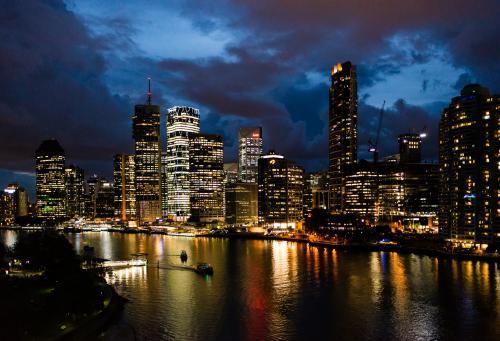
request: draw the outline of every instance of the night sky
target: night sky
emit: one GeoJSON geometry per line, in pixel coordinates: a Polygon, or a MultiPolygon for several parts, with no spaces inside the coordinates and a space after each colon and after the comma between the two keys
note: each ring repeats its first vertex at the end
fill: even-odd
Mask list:
{"type": "Polygon", "coordinates": [[[359,158],[368,158],[367,143],[377,124],[379,107],[385,99],[387,108],[381,136],[381,156],[396,153],[396,134],[429,127],[429,136],[424,145],[424,159],[437,160],[437,124],[442,107],[467,83],[478,82],[498,93],[500,89],[500,2],[496,0],[425,0],[413,1],[391,0],[377,1],[373,0],[189,1],[74,1],[0,0],[0,186],[12,180],[20,181],[33,192],[34,152],[42,139],[56,137],[66,151],[67,160],[84,168],[87,174],[97,173],[111,178],[113,153],[132,152],[131,119],[134,104],[146,102],[147,76],[152,77],[154,102],[162,106],[162,131],[166,108],[175,105],[190,105],[201,109],[201,131],[225,134],[225,161],[236,161],[236,139],[238,127],[245,125],[263,125],[265,151],[271,148],[305,166],[307,170],[317,170],[327,167],[328,75],[333,64],[349,60],[358,65],[359,107],[359,158]]]}

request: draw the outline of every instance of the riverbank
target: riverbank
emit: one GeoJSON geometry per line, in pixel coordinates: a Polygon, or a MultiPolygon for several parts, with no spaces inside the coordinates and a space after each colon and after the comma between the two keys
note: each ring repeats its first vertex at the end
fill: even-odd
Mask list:
{"type": "MultiPolygon", "coordinates": [[[[370,243],[337,243],[326,241],[312,241],[307,239],[264,235],[263,233],[249,232],[232,232],[234,233],[214,234],[200,234],[189,236],[193,238],[213,238],[236,239],[261,240],[275,240],[301,243],[305,243],[315,247],[321,247],[340,250],[367,251],[370,252],[389,252],[410,253],[445,258],[463,260],[472,260],[500,262],[500,254],[475,254],[456,252],[450,252],[434,248],[430,248],[407,245],[380,244],[370,243]]],[[[175,234],[171,234],[163,231],[127,230],[112,229],[112,230],[98,232],[100,233],[112,232],[126,234],[138,234],[178,236],[175,234]]],[[[5,227],[1,229],[18,231],[24,229],[17,227],[5,227]]],[[[66,232],[69,233],[90,233],[88,232],[66,232]]]]}
{"type": "Polygon", "coordinates": [[[55,337],[55,339],[62,340],[85,340],[94,339],[106,330],[112,323],[116,321],[122,311],[125,304],[128,300],[119,295],[111,285],[105,284],[110,294],[109,301],[105,303],[103,310],[91,316],[77,324],[72,330],[67,330],[55,337]]]}
{"type": "Polygon", "coordinates": [[[325,241],[312,241],[307,239],[271,236],[266,236],[256,233],[246,232],[244,233],[231,233],[220,235],[210,235],[212,234],[199,235],[196,237],[215,238],[242,239],[259,240],[275,240],[302,243],[312,246],[339,250],[352,251],[383,252],[387,252],[410,253],[435,257],[463,260],[470,260],[487,261],[500,262],[500,254],[468,254],[456,252],[450,252],[433,248],[426,248],[407,245],[384,244],[366,243],[336,243],[325,241]]]}
{"type": "MultiPolygon", "coordinates": [[[[4,271],[0,275],[0,301],[2,305],[0,312],[0,334],[8,339],[61,339],[84,340],[96,337],[119,312],[125,302],[105,280],[103,271],[99,268],[83,269],[81,258],[76,253],[74,247],[65,236],[52,230],[34,232],[18,234],[15,243],[7,248],[4,248],[0,258],[4,260],[4,271]]],[[[2,235],[0,242],[4,246],[2,235]]]]}

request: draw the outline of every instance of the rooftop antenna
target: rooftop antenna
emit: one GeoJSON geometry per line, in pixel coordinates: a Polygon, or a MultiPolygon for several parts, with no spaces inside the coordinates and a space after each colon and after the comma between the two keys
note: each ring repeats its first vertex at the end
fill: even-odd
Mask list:
{"type": "Polygon", "coordinates": [[[151,88],[151,77],[148,77],[148,90],[147,94],[148,98],[148,105],[151,105],[151,99],[152,95],[151,88]]]}

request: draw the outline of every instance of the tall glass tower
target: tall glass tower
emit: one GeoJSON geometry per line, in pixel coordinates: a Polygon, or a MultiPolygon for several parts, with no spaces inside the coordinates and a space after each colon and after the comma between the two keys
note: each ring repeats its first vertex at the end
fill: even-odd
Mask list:
{"type": "Polygon", "coordinates": [[[134,221],[136,217],[136,197],[135,190],[136,192],[135,175],[135,164],[134,155],[122,154],[118,154],[114,156],[114,169],[113,173],[114,181],[114,191],[115,217],[119,218],[122,222],[134,221]]]}
{"type": "Polygon", "coordinates": [[[177,106],[172,108],[168,109],[167,115],[166,130],[167,140],[166,171],[167,177],[166,181],[167,187],[167,194],[166,213],[167,217],[176,221],[185,221],[189,218],[190,212],[190,202],[189,151],[189,141],[191,136],[199,133],[199,110],[191,107],[184,106],[180,107],[177,106]]]}
{"type": "Polygon", "coordinates": [[[245,127],[239,129],[239,154],[238,171],[239,181],[247,183],[257,183],[258,173],[258,161],[262,154],[262,127],[245,127]]]}
{"type": "Polygon", "coordinates": [[[224,150],[223,136],[214,134],[197,134],[190,137],[190,198],[191,220],[197,222],[203,223],[224,222],[224,189],[223,148],[224,150]]]}
{"type": "Polygon", "coordinates": [[[331,72],[331,85],[329,93],[329,178],[331,207],[334,212],[341,212],[343,208],[344,192],[342,184],[345,178],[347,165],[357,163],[357,91],[356,68],[350,62],[334,65],[331,72]]]}
{"type": "Polygon", "coordinates": [[[66,205],[65,176],[65,152],[56,139],[52,139],[43,141],[36,151],[35,155],[36,165],[36,203],[37,217],[52,220],[62,219],[66,217],[66,205]]]}
{"type": "Polygon", "coordinates": [[[135,172],[136,194],[136,209],[137,219],[139,224],[150,223],[161,217],[161,197],[160,160],[160,107],[156,105],[151,104],[151,98],[152,94],[149,86],[147,104],[135,105],[135,113],[133,117],[133,136],[135,143],[135,172]]]}
{"type": "Polygon", "coordinates": [[[440,173],[439,196],[439,230],[442,237],[454,243],[486,243],[492,244],[500,242],[500,95],[491,95],[488,89],[477,84],[469,84],[462,89],[459,96],[454,97],[449,105],[442,113],[439,126],[439,159],[440,173]]]}

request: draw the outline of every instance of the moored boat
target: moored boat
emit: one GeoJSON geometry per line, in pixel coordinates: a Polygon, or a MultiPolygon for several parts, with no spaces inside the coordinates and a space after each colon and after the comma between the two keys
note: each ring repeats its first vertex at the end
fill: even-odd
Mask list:
{"type": "Polygon", "coordinates": [[[210,264],[206,263],[198,263],[198,264],[195,269],[195,272],[199,273],[197,274],[208,275],[212,275],[213,273],[213,268],[210,264]]]}

